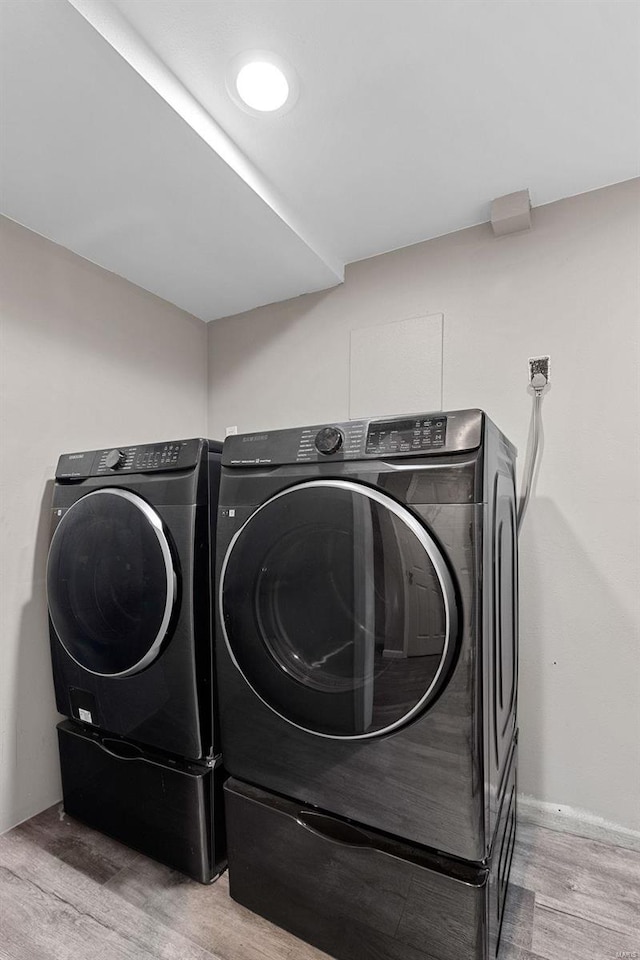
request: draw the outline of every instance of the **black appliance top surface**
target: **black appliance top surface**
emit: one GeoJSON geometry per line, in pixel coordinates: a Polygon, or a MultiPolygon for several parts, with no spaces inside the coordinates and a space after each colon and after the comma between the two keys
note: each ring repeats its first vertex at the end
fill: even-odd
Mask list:
{"type": "Polygon", "coordinates": [[[274,464],[305,463],[327,463],[333,461],[380,459],[446,454],[475,450],[480,447],[483,437],[483,421],[486,415],[479,409],[458,411],[422,413],[392,417],[349,421],[229,436],[224,442],[222,463],[228,467],[247,467],[274,464]]]}
{"type": "Polygon", "coordinates": [[[223,445],[217,441],[192,438],[193,439],[164,441],[148,444],[129,445],[81,452],[62,454],[59,459],[55,476],[58,481],[80,480],[94,476],[107,476],[149,473],[162,473],[187,470],[195,467],[200,460],[203,444],[211,451],[220,453],[223,445]]]}

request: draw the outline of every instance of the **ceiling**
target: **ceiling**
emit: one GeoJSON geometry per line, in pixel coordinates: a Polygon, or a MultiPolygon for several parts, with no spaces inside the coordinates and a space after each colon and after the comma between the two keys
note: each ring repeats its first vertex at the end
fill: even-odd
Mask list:
{"type": "Polygon", "coordinates": [[[492,198],[529,187],[534,206],[638,176],[640,152],[640,7],[626,0],[532,0],[106,0],[4,0],[0,5],[2,210],[8,216],[207,320],[340,283],[344,264],[488,220],[492,198]],[[298,74],[299,99],[290,112],[256,117],[240,110],[225,91],[225,73],[232,58],[250,49],[267,49],[285,59],[298,74]]]}

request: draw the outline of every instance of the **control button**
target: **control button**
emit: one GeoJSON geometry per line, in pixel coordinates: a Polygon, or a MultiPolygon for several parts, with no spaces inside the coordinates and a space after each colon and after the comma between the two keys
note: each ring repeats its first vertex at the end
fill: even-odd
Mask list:
{"type": "Polygon", "coordinates": [[[105,459],[105,464],[108,469],[116,470],[123,465],[126,459],[126,455],[122,450],[114,449],[108,453],[105,459]]]}
{"type": "Polygon", "coordinates": [[[315,439],[315,446],[318,451],[325,455],[329,455],[338,451],[342,445],[344,437],[341,431],[334,427],[326,427],[317,432],[315,439]]]}

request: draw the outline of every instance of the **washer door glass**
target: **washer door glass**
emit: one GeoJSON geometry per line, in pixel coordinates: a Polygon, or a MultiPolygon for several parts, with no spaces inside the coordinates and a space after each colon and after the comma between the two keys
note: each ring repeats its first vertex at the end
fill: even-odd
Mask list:
{"type": "Polygon", "coordinates": [[[457,619],[455,592],[445,559],[423,524],[404,507],[380,491],[350,481],[324,480],[300,484],[275,496],[253,514],[232,541],[223,564],[220,597],[225,640],[236,665],[256,694],[281,717],[310,732],[330,737],[359,738],[381,735],[405,723],[433,701],[446,677],[456,649],[457,619]]]}
{"type": "Polygon", "coordinates": [[[176,576],[161,519],[146,501],[131,492],[117,489],[102,489],[88,494],[74,503],[63,516],[52,538],[47,567],[47,588],[50,617],[57,636],[68,654],[81,666],[92,673],[108,676],[127,676],[147,667],[158,653],[170,620],[176,593],[176,576]]]}

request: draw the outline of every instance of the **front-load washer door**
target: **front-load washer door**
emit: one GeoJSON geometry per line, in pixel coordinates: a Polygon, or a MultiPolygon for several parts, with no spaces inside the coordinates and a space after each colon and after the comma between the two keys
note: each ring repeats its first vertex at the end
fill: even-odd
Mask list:
{"type": "Polygon", "coordinates": [[[69,656],[90,673],[102,676],[121,677],[133,675],[148,666],[157,656],[167,632],[176,598],[177,578],[168,541],[160,517],[144,499],[127,490],[104,488],[87,494],[74,503],[63,515],[52,538],[47,565],[47,593],[50,617],[57,637],[69,656]]]}
{"type": "Polygon", "coordinates": [[[347,480],[317,480],[293,486],[273,497],[253,513],[231,542],[222,566],[219,599],[224,640],[235,664],[257,696],[281,717],[308,732],[327,737],[357,739],[384,735],[406,723],[431,705],[443,685],[455,654],[458,620],[454,585],[443,554],[423,524],[402,505],[377,489],[347,480]]]}

